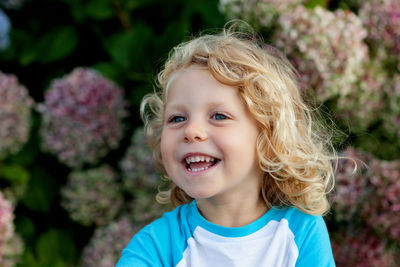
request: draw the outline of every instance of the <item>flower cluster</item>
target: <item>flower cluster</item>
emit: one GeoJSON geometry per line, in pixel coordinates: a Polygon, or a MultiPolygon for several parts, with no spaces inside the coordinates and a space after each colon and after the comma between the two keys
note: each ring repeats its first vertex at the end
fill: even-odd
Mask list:
{"type": "Polygon", "coordinates": [[[16,76],[10,74],[8,75],[0,72],[0,159],[10,154],[18,152],[24,143],[28,140],[31,121],[31,108],[33,104],[33,100],[30,97],[26,88],[18,83],[18,80],[16,76]]]}
{"type": "Polygon", "coordinates": [[[170,205],[161,204],[156,201],[156,193],[138,189],[134,196],[134,200],[127,202],[127,207],[130,218],[136,223],[145,225],[156,219],[161,217],[164,213],[170,210],[170,205]]]}
{"type": "Polygon", "coordinates": [[[10,41],[9,40],[9,33],[11,24],[9,19],[7,15],[5,14],[3,10],[0,9],[0,50],[6,49],[9,45],[10,41]]]}
{"type": "Polygon", "coordinates": [[[334,238],[335,241],[332,242],[332,248],[335,260],[337,266],[350,267],[371,267],[378,266],[387,267],[394,266],[394,255],[385,250],[386,245],[385,242],[370,230],[359,232],[354,229],[349,229],[338,234],[334,238]]]}
{"type": "Polygon", "coordinates": [[[22,241],[19,236],[15,234],[13,221],[14,217],[12,204],[4,198],[3,194],[0,191],[0,266],[10,267],[14,265],[18,260],[21,253],[23,249],[23,245],[22,241]]]}
{"type": "Polygon", "coordinates": [[[120,184],[118,183],[117,176],[109,166],[104,165],[98,168],[92,169],[85,171],[74,171],[69,175],[67,185],[62,189],[61,193],[63,198],[62,205],[69,213],[72,219],[77,221],[84,225],[90,225],[93,223],[97,225],[104,225],[110,222],[118,213],[123,203],[123,200],[120,188],[120,184]]]}
{"type": "Polygon", "coordinates": [[[362,68],[365,60],[368,59],[368,51],[367,47],[363,41],[366,36],[367,32],[362,26],[361,20],[354,14],[349,11],[337,10],[333,13],[318,6],[312,10],[306,8],[300,5],[290,12],[286,12],[281,15],[279,19],[280,29],[277,30],[274,38],[276,45],[286,53],[300,73],[301,85],[304,89],[313,89],[312,93],[318,100],[323,101],[336,96],[346,97],[351,91],[353,85],[358,79],[362,73],[362,68]]]}
{"type": "Polygon", "coordinates": [[[395,56],[399,61],[400,57],[400,2],[396,0],[370,0],[362,2],[359,14],[368,32],[368,36],[367,40],[372,43],[375,49],[380,49],[382,48],[389,52],[388,56],[395,56]]]}
{"type": "Polygon", "coordinates": [[[72,73],[60,79],[54,81],[45,96],[45,103],[39,106],[38,110],[42,113],[42,125],[41,130],[42,144],[42,148],[58,156],[59,160],[71,167],[80,167],[85,163],[94,164],[110,150],[117,147],[122,136],[122,125],[121,120],[126,116],[125,105],[123,98],[122,90],[113,83],[100,75],[100,74],[93,70],[81,68],[76,68],[72,73]]]}
{"type": "Polygon", "coordinates": [[[229,19],[235,18],[239,18],[244,20],[248,22],[255,22],[255,25],[268,28],[273,26],[276,20],[282,12],[287,12],[293,9],[298,5],[302,4],[306,2],[306,0],[286,0],[282,1],[278,0],[263,0],[259,1],[255,0],[220,0],[219,4],[219,8],[221,12],[225,14],[229,19]]]}
{"type": "Polygon", "coordinates": [[[365,164],[369,164],[372,159],[372,156],[366,153],[357,151],[353,148],[347,148],[342,155],[343,158],[339,160],[336,175],[336,184],[335,191],[333,195],[333,209],[335,213],[336,219],[340,221],[343,220],[349,221],[353,218],[359,216],[360,207],[367,198],[367,195],[370,190],[368,188],[368,176],[369,174],[365,164]]]}
{"type": "Polygon", "coordinates": [[[400,211],[400,160],[389,162],[385,161],[374,160],[370,163],[371,167],[372,175],[368,178],[373,188],[368,200],[364,203],[361,214],[368,224],[374,227],[378,231],[385,234],[400,243],[400,215],[399,217],[400,211]]]}
{"type": "MultiPolygon", "coordinates": [[[[380,63],[375,60],[370,60],[365,62],[362,68],[362,73],[358,78],[357,82],[352,84],[347,95],[342,96],[337,100],[337,104],[335,107],[335,114],[336,118],[350,122],[349,127],[352,132],[359,132],[363,131],[382,117],[388,105],[383,92],[390,91],[391,87],[390,79],[380,63]],[[377,114],[382,114],[382,116],[377,116],[377,114]]],[[[389,114],[394,114],[390,112],[389,114]]]]}
{"type": "Polygon", "coordinates": [[[138,128],[132,136],[131,140],[131,144],[120,164],[121,169],[123,173],[123,188],[132,195],[132,200],[129,204],[130,213],[134,221],[145,223],[159,217],[166,211],[168,207],[164,207],[156,202],[155,197],[157,193],[158,187],[162,182],[160,173],[156,169],[152,155],[152,151],[146,142],[143,130],[144,129],[138,128]]]}
{"type": "Polygon", "coordinates": [[[4,248],[8,240],[12,237],[14,230],[13,220],[14,218],[13,212],[13,208],[10,202],[4,198],[3,194],[0,191],[0,257],[2,256],[4,248]]]}
{"type": "Polygon", "coordinates": [[[400,242],[400,218],[398,214],[400,211],[400,160],[390,161],[390,162],[377,159],[370,154],[359,152],[349,147],[344,153],[344,157],[339,163],[337,174],[336,192],[333,197],[333,209],[337,220],[345,220],[349,222],[353,222],[361,218],[367,223],[368,227],[374,228],[376,231],[389,237],[397,242],[400,242]],[[357,163],[359,169],[355,172],[356,160],[361,160],[357,163]]]}
{"type": "Polygon", "coordinates": [[[90,266],[103,267],[113,267],[121,256],[121,252],[129,242],[132,237],[139,229],[139,227],[132,225],[131,221],[126,217],[123,217],[115,222],[110,223],[109,226],[98,228],[95,232],[89,243],[84,249],[82,255],[81,266],[92,267],[90,266]]]}
{"type": "Polygon", "coordinates": [[[5,247],[4,246],[2,259],[0,261],[0,266],[5,267],[12,267],[14,266],[21,261],[21,255],[23,252],[24,248],[24,244],[22,239],[19,235],[15,234],[14,234],[12,238],[8,241],[7,245],[5,247]]]}
{"type": "Polygon", "coordinates": [[[138,128],[134,133],[131,138],[131,144],[127,150],[125,155],[120,164],[121,169],[123,172],[123,184],[125,189],[129,192],[134,192],[135,188],[144,188],[148,189],[153,190],[157,189],[157,185],[161,182],[160,181],[161,174],[156,171],[156,167],[153,160],[152,151],[148,145],[142,128],[138,128]]]}

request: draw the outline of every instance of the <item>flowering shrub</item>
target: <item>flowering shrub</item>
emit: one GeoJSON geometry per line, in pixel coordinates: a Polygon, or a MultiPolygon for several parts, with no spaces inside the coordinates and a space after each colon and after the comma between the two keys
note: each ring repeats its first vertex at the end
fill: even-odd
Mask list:
{"type": "Polygon", "coordinates": [[[333,195],[333,211],[334,209],[336,219],[340,221],[342,220],[351,221],[351,219],[356,218],[360,215],[359,213],[362,204],[367,198],[371,190],[369,187],[368,178],[370,175],[370,170],[366,168],[366,164],[369,164],[372,159],[371,155],[357,151],[353,148],[347,148],[342,155],[344,158],[339,161],[336,176],[336,184],[335,191],[333,195]]]}
{"type": "Polygon", "coordinates": [[[0,256],[2,256],[4,248],[8,240],[12,237],[14,231],[13,218],[14,220],[13,212],[13,208],[10,202],[6,200],[1,192],[0,193],[0,253],[1,251],[0,256]]]}
{"type": "Polygon", "coordinates": [[[344,221],[347,226],[356,229],[350,229],[334,238],[335,242],[342,245],[337,244],[336,249],[338,263],[339,261],[345,262],[347,255],[354,255],[354,260],[346,259],[350,262],[344,266],[352,266],[351,262],[355,262],[360,261],[360,265],[355,266],[390,266],[390,264],[383,265],[377,265],[381,260],[383,264],[386,260],[390,259],[389,253],[384,252],[385,242],[379,240],[393,240],[394,243],[400,244],[400,217],[398,216],[400,209],[400,160],[385,161],[374,158],[371,154],[358,151],[352,148],[348,148],[343,154],[344,158],[340,160],[337,173],[336,191],[333,197],[333,206],[334,216],[337,221],[344,221]],[[372,265],[362,265],[363,259],[369,259],[372,265]],[[349,233],[356,231],[357,225],[362,232],[358,235],[349,233]],[[380,235],[371,235],[372,231],[380,235]],[[358,170],[355,171],[356,161],[358,170]],[[354,253],[348,252],[354,249],[354,253]],[[343,248],[342,244],[347,244],[343,248]]]}
{"type": "Polygon", "coordinates": [[[359,232],[355,229],[348,229],[339,233],[334,236],[334,240],[332,243],[332,248],[335,260],[337,266],[346,267],[373,267],[377,266],[386,267],[394,266],[395,260],[394,255],[385,250],[385,241],[378,237],[369,229],[359,232]]]}
{"type": "Polygon", "coordinates": [[[97,225],[103,225],[109,223],[118,213],[123,203],[120,185],[117,181],[117,177],[113,170],[108,166],[102,166],[98,168],[85,171],[74,171],[69,175],[67,185],[63,188],[61,193],[63,198],[62,204],[70,214],[71,218],[79,222],[84,225],[90,225],[93,223],[97,225]]]}
{"type": "Polygon", "coordinates": [[[111,223],[107,226],[96,229],[95,233],[83,251],[81,263],[81,266],[90,267],[114,267],[121,255],[121,252],[129,242],[131,238],[139,229],[139,227],[132,225],[131,221],[126,217],[123,217],[115,222],[111,223]]]}
{"type": "Polygon", "coordinates": [[[276,32],[274,38],[276,45],[284,51],[292,61],[300,74],[301,84],[304,89],[312,88],[312,93],[318,100],[323,101],[335,96],[340,96],[345,97],[351,92],[352,86],[358,79],[362,73],[362,67],[368,55],[367,47],[363,41],[367,34],[365,30],[362,26],[361,20],[354,14],[349,11],[337,10],[333,13],[320,7],[310,10],[300,5],[290,12],[286,12],[281,15],[279,19],[280,28],[276,32]]]}
{"type": "Polygon", "coordinates": [[[135,195],[133,200],[127,203],[128,213],[131,219],[136,223],[145,225],[156,219],[161,217],[166,211],[170,210],[170,205],[161,204],[156,201],[156,194],[152,192],[147,192],[143,190],[138,189],[135,195]]]}
{"type": "Polygon", "coordinates": [[[374,227],[377,231],[386,235],[400,243],[400,178],[400,160],[390,162],[377,160],[376,159],[371,161],[371,175],[369,179],[372,189],[368,199],[363,205],[361,212],[361,214],[368,224],[374,227]]]}
{"type": "Polygon", "coordinates": [[[286,12],[292,10],[298,5],[302,4],[306,2],[306,0],[286,0],[282,1],[276,0],[264,0],[260,1],[250,0],[219,0],[219,8],[223,14],[224,12],[228,18],[239,18],[249,22],[257,20],[257,25],[268,28],[274,26],[276,20],[282,12],[286,12]]]}
{"type": "MultiPolygon", "coordinates": [[[[92,195],[91,203],[96,207],[95,202],[101,202],[105,199],[110,200],[103,206],[110,208],[114,211],[123,209],[123,215],[117,219],[106,225],[102,222],[102,226],[98,227],[90,241],[83,251],[81,262],[81,266],[101,266],[103,267],[114,266],[121,255],[121,251],[128,243],[132,237],[142,226],[159,217],[166,211],[168,207],[157,203],[155,198],[160,180],[160,173],[156,171],[152,155],[152,151],[147,145],[144,135],[143,129],[139,128],[133,134],[131,140],[131,144],[120,164],[122,172],[122,186],[127,195],[122,208],[120,200],[111,200],[109,194],[119,191],[115,185],[100,183],[98,185],[93,181],[84,185],[76,183],[75,189],[71,190],[68,185],[63,191],[64,196],[66,191],[74,193],[79,192],[79,197],[69,197],[64,199],[64,205],[68,205],[72,198],[75,203],[73,209],[67,208],[69,211],[74,210],[80,210],[81,217],[87,220],[106,217],[91,211],[94,208],[88,208],[87,201],[81,197],[92,195]],[[98,188],[98,190],[92,188],[98,188]]],[[[87,177],[92,176],[94,180],[104,180],[99,173],[95,179],[94,174],[95,170],[92,170],[92,175],[85,173],[81,173],[77,181],[81,181],[87,177]]]]}
{"type": "Polygon", "coordinates": [[[400,160],[390,162],[377,159],[370,154],[357,151],[352,148],[348,148],[344,153],[345,159],[340,160],[336,180],[336,191],[333,198],[335,215],[339,219],[345,219],[349,221],[356,218],[361,215],[369,225],[377,230],[386,234],[400,242],[400,217],[396,215],[400,212],[400,160]],[[358,166],[359,170],[354,173],[355,165],[352,159],[356,159],[360,160],[358,166]]]}
{"type": "Polygon", "coordinates": [[[152,151],[146,142],[143,129],[139,127],[132,136],[131,140],[131,144],[120,164],[123,174],[123,188],[132,195],[132,200],[129,204],[130,214],[134,221],[144,223],[150,222],[152,220],[161,216],[168,208],[168,207],[158,204],[155,197],[158,191],[158,187],[162,185],[161,174],[156,169],[152,155],[152,151]]]}
{"type": "Polygon", "coordinates": [[[33,104],[33,100],[30,97],[26,88],[18,83],[18,80],[16,76],[10,74],[8,75],[0,72],[0,158],[3,158],[9,154],[18,152],[22,146],[28,139],[31,122],[31,108],[33,104]]]}
{"type": "Polygon", "coordinates": [[[351,131],[356,132],[361,132],[371,125],[379,120],[381,118],[377,114],[382,114],[387,109],[388,105],[383,92],[390,91],[391,87],[390,79],[387,73],[383,68],[381,63],[376,60],[365,61],[362,67],[362,74],[358,77],[357,82],[352,84],[348,93],[338,98],[335,108],[335,115],[338,119],[347,121],[351,131]]]}
{"type": "Polygon", "coordinates": [[[138,128],[134,133],[131,138],[131,144],[127,150],[125,155],[120,164],[121,169],[123,173],[123,183],[125,190],[129,191],[133,193],[136,188],[140,188],[149,189],[153,191],[155,190],[160,182],[161,175],[156,169],[152,155],[152,151],[148,145],[145,138],[144,133],[142,128],[138,128]]]}
{"type": "Polygon", "coordinates": [[[9,37],[10,25],[11,25],[10,21],[8,17],[4,12],[4,11],[0,9],[0,50],[5,49],[9,46],[10,40],[9,42],[9,37]]]}
{"type": "Polygon", "coordinates": [[[0,265],[5,267],[12,266],[17,262],[22,251],[23,246],[22,241],[19,236],[14,233],[14,226],[13,221],[14,217],[12,204],[4,198],[3,194],[0,191],[0,265]]]}
{"type": "Polygon", "coordinates": [[[368,31],[368,37],[367,39],[372,45],[376,49],[384,48],[388,53],[381,51],[388,56],[396,56],[399,61],[400,57],[400,2],[396,0],[370,0],[366,1],[361,1],[359,14],[362,21],[368,31]]]}
{"type": "Polygon", "coordinates": [[[39,110],[42,114],[42,125],[41,132],[43,149],[52,153],[58,156],[59,160],[71,167],[80,167],[85,163],[89,163],[94,164],[110,150],[117,147],[122,136],[122,125],[121,121],[125,116],[124,104],[122,90],[113,83],[100,75],[100,74],[93,70],[81,68],[76,68],[72,73],[60,79],[54,81],[45,96],[45,103],[39,106],[39,110]]]}
{"type": "MultiPolygon", "coordinates": [[[[344,115],[357,115],[351,119],[356,119],[355,123],[364,125],[363,129],[374,120],[382,119],[384,128],[389,133],[394,135],[400,138],[400,89],[399,84],[400,80],[399,76],[400,66],[400,2],[395,0],[368,0],[366,1],[354,0],[354,6],[358,8],[358,13],[364,27],[367,31],[367,36],[365,40],[368,43],[371,54],[374,58],[373,63],[363,70],[364,72],[359,90],[352,93],[358,98],[360,103],[355,110],[359,110],[360,112],[344,115]],[[366,117],[358,116],[365,112],[366,117]],[[368,115],[375,111],[375,116],[368,115]],[[377,68],[379,66],[378,72],[376,72],[377,68]]],[[[338,99],[344,104],[338,103],[342,106],[348,105],[348,110],[352,109],[351,101],[354,97],[338,99]]]]}

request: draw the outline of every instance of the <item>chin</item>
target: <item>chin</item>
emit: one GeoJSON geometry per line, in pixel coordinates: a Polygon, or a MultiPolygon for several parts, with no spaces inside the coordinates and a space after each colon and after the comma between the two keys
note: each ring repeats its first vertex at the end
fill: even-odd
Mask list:
{"type": "Polygon", "coordinates": [[[189,191],[185,191],[189,196],[195,199],[205,199],[213,197],[215,194],[215,192],[212,192],[208,190],[204,190],[198,191],[191,190],[189,191]]]}

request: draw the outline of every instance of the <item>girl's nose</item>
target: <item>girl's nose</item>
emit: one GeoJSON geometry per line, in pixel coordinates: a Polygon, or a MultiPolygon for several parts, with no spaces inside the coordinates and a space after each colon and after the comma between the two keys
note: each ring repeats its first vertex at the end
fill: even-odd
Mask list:
{"type": "Polygon", "coordinates": [[[204,127],[201,123],[197,122],[189,122],[186,127],[184,133],[184,142],[189,143],[193,142],[197,142],[207,140],[208,136],[206,131],[204,127]]]}

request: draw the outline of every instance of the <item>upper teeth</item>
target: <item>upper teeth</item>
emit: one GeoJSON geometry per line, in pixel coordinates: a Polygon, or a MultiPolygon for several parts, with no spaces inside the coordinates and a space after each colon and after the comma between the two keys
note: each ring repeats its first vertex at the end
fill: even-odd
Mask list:
{"type": "Polygon", "coordinates": [[[185,160],[187,164],[189,164],[193,162],[202,162],[206,161],[207,162],[214,161],[214,158],[213,157],[205,156],[195,156],[193,157],[187,157],[185,160]]]}

